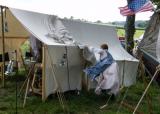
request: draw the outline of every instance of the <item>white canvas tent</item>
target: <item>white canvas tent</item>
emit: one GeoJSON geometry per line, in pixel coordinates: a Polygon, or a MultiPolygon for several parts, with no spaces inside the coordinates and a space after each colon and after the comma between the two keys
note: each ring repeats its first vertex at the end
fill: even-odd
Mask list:
{"type": "Polygon", "coordinates": [[[129,86],[135,83],[138,64],[138,60],[130,55],[122,48],[120,43],[117,37],[115,28],[110,26],[95,24],[76,21],[72,20],[62,19],[57,18],[56,16],[27,11],[9,8],[12,13],[17,19],[26,29],[43,43],[44,43],[43,54],[43,69],[42,94],[42,98],[45,99],[52,93],[54,93],[58,90],[62,91],[62,92],[70,90],[76,90],[74,89],[81,90],[81,79],[83,72],[82,73],[83,65],[83,59],[81,51],[75,43],[69,44],[68,41],[72,39],[78,43],[90,45],[95,47],[99,47],[99,45],[105,42],[109,45],[109,51],[113,56],[118,63],[120,69],[118,70],[120,71],[119,75],[121,80],[121,84],[125,86],[129,86]],[[62,40],[65,37],[67,39],[66,41],[62,40]]]}
{"type": "MultiPolygon", "coordinates": [[[[62,21],[64,25],[69,31],[72,35],[74,39],[75,40],[82,43],[83,44],[91,45],[91,46],[99,48],[99,46],[105,42],[109,45],[109,52],[113,55],[114,59],[118,62],[120,74],[121,85],[128,86],[132,85],[136,80],[136,75],[138,64],[138,60],[137,60],[133,57],[127,53],[121,45],[119,39],[118,41],[116,30],[114,27],[103,25],[94,24],[88,23],[84,23],[76,21],[62,19],[61,21],[62,21]],[[134,68],[136,69],[133,69],[134,68]]],[[[92,83],[91,86],[92,88],[92,83]]]]}

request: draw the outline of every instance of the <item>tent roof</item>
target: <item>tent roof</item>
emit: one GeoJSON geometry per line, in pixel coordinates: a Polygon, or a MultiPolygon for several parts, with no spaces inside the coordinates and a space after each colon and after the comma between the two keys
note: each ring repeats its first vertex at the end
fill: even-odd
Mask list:
{"type": "Polygon", "coordinates": [[[107,43],[109,46],[109,50],[116,60],[120,60],[137,61],[137,60],[126,52],[121,45],[117,37],[116,31],[115,27],[111,26],[97,24],[82,22],[73,20],[63,19],[58,19],[58,21],[56,20],[57,18],[56,16],[52,15],[45,14],[34,12],[22,10],[17,9],[9,8],[10,10],[13,14],[23,25],[28,31],[41,41],[47,45],[64,45],[66,44],[62,44],[55,42],[56,41],[52,38],[46,36],[50,33],[56,32],[58,31],[54,30],[57,26],[61,25],[59,29],[61,30],[66,29],[68,30],[70,35],[72,36],[74,40],[80,42],[78,43],[90,45],[95,47],[99,47],[101,45],[99,44],[107,43]]]}

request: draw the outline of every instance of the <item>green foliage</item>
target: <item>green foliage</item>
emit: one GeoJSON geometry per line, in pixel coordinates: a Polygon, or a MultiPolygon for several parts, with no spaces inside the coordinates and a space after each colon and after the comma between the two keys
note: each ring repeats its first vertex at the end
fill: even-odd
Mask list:
{"type": "Polygon", "coordinates": [[[30,51],[30,45],[28,40],[25,42],[24,43],[21,47],[22,53],[24,57],[25,52],[29,51],[28,52],[30,51]]]}
{"type": "Polygon", "coordinates": [[[148,24],[148,21],[143,21],[139,23],[137,23],[137,27],[142,28],[146,28],[148,24]]]}
{"type": "Polygon", "coordinates": [[[102,21],[98,20],[94,23],[102,23],[102,21]]]}

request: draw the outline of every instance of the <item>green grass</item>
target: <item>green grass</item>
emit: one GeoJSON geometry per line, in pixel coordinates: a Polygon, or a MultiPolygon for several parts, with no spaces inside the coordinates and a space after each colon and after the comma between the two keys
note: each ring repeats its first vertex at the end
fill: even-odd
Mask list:
{"type": "MultiPolygon", "coordinates": [[[[136,29],[136,31],[134,35],[134,38],[139,38],[144,32],[144,30],[142,29],[136,29]]],[[[124,37],[125,36],[125,32],[123,28],[117,28],[117,32],[118,36],[124,37]]]]}
{"type": "MultiPolygon", "coordinates": [[[[131,114],[132,112],[128,109],[120,105],[120,104],[125,94],[125,90],[128,88],[124,88],[119,95],[116,100],[110,100],[108,107],[107,107],[102,110],[99,109],[100,106],[104,105],[106,101],[109,96],[104,93],[100,96],[96,95],[95,94],[93,90],[89,91],[90,92],[84,91],[84,90],[80,92],[80,95],[77,95],[76,92],[70,92],[64,93],[65,98],[64,103],[65,109],[64,111],[62,107],[60,104],[57,96],[55,95],[50,96],[46,101],[47,102],[42,102],[41,100],[41,96],[34,95],[30,95],[27,99],[26,105],[24,109],[22,106],[23,101],[23,97],[19,97],[18,100],[18,114],[70,114],[117,114],[117,111],[119,108],[119,112],[118,114],[131,114]]],[[[15,112],[15,97],[15,77],[13,77],[9,79],[11,80],[6,81],[6,87],[4,88],[0,88],[0,114],[14,114],[15,112]]],[[[144,90],[143,82],[139,81],[137,83],[129,88],[125,99],[123,100],[134,106],[137,104],[144,90]]],[[[152,84],[149,90],[149,94],[150,94],[152,100],[152,104],[153,114],[158,114],[160,111],[159,106],[160,108],[160,95],[159,86],[155,84],[152,84]]],[[[143,99],[142,103],[140,105],[139,110],[144,113],[147,114],[148,112],[147,100],[143,99]]],[[[23,81],[19,81],[18,84],[18,90],[22,84],[23,81]]]]}

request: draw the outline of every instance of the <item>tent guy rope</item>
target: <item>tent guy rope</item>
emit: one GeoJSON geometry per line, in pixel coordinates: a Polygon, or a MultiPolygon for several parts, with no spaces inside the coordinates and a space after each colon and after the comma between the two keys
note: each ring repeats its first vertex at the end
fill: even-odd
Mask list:
{"type": "Polygon", "coordinates": [[[139,106],[144,97],[148,90],[150,86],[154,79],[160,71],[160,65],[158,65],[156,69],[156,71],[153,76],[151,80],[146,88],[139,101],[136,106],[135,111],[134,109],[133,114],[135,114],[135,113],[139,106]]]}

